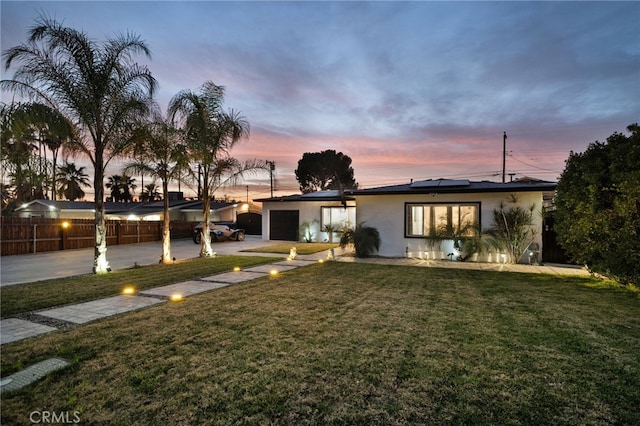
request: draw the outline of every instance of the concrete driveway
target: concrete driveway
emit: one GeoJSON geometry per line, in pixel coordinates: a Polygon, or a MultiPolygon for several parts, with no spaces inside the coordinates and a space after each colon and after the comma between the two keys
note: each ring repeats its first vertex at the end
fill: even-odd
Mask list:
{"type": "MultiPolygon", "coordinates": [[[[87,274],[92,272],[94,248],[70,250],[0,257],[0,286],[6,286],[63,277],[87,274]]],[[[141,265],[154,264],[159,262],[161,254],[161,241],[146,243],[108,246],[107,258],[113,271],[130,268],[136,264],[141,265]]],[[[230,241],[211,244],[218,255],[266,255],[259,253],[240,253],[241,250],[250,249],[275,244],[271,241],[263,241],[260,236],[247,236],[243,242],[230,241]]],[[[171,254],[176,260],[180,260],[198,257],[200,246],[193,243],[192,239],[180,239],[171,241],[171,254]]]]}

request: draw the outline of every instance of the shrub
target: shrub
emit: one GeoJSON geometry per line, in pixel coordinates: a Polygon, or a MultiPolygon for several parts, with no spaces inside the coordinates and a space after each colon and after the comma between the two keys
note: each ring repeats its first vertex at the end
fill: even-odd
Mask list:
{"type": "Polygon", "coordinates": [[[485,232],[489,239],[489,243],[497,249],[507,251],[510,263],[517,263],[531,243],[535,235],[535,230],[533,227],[533,215],[535,204],[525,208],[518,205],[518,197],[513,193],[507,200],[501,201],[497,208],[492,211],[493,221],[492,226],[485,232]]]}
{"type": "Polygon", "coordinates": [[[357,257],[368,257],[370,256],[379,250],[380,242],[380,236],[378,231],[376,228],[365,225],[364,222],[359,224],[353,229],[347,229],[342,232],[340,243],[340,247],[343,248],[352,243],[354,246],[357,257]]]}
{"type": "Polygon", "coordinates": [[[638,243],[640,235],[640,128],[637,124],[629,126],[630,136],[616,133],[607,138],[607,143],[595,142],[590,144],[584,153],[571,153],[558,183],[554,217],[556,221],[555,227],[560,243],[576,262],[587,265],[591,271],[606,275],[623,283],[640,284],[640,251],[638,243]]]}

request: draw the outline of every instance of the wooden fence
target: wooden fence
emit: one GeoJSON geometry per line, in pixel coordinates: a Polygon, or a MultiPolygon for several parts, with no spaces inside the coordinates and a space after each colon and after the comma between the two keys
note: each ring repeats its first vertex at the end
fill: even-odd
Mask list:
{"type": "MultiPolygon", "coordinates": [[[[1,256],[93,247],[95,243],[95,227],[93,219],[61,219],[2,217],[0,221],[0,252],[1,256]]],[[[106,224],[107,230],[107,246],[155,241],[160,241],[162,237],[162,221],[129,221],[107,220],[106,224]]],[[[187,222],[171,221],[171,239],[192,237],[194,228],[199,222],[187,222]]]]}

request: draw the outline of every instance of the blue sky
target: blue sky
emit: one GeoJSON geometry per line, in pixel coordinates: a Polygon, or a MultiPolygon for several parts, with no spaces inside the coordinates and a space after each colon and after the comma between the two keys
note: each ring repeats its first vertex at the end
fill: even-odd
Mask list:
{"type": "MultiPolygon", "coordinates": [[[[553,180],[559,176],[570,150],[584,151],[589,143],[625,130],[627,125],[640,121],[640,2],[146,2],[11,2],[1,2],[2,50],[23,42],[38,13],[44,13],[99,40],[127,30],[141,35],[153,52],[148,65],[159,83],[158,102],[165,108],[170,98],[181,89],[196,89],[207,79],[227,87],[226,106],[242,111],[251,124],[251,140],[242,142],[232,154],[240,159],[258,158],[276,161],[281,194],[298,191],[293,172],[303,153],[333,148],[352,157],[356,180],[365,188],[417,179],[444,177],[501,180],[503,130],[508,134],[507,172],[553,180]]],[[[251,198],[263,197],[269,193],[268,178],[251,180],[251,198]]]]}

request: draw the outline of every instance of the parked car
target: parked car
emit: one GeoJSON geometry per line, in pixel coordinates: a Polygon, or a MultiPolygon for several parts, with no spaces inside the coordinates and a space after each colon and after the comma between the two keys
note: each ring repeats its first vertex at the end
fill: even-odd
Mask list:
{"type": "MultiPolygon", "coordinates": [[[[225,224],[218,224],[211,222],[209,226],[211,241],[214,242],[225,241],[229,240],[242,241],[245,239],[245,233],[244,229],[237,229],[233,228],[233,225],[225,224]]],[[[194,228],[193,240],[195,244],[200,244],[201,242],[202,222],[194,228]]]]}

